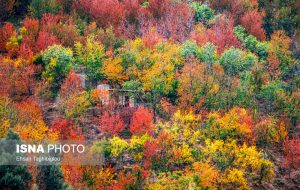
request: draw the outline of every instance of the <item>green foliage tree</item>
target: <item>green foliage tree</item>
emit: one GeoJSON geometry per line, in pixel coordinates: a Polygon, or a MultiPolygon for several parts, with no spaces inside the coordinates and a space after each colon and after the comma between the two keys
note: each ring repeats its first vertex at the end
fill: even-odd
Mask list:
{"type": "Polygon", "coordinates": [[[105,158],[110,158],[111,154],[111,147],[112,149],[110,142],[108,140],[104,139],[99,141],[94,142],[91,148],[92,153],[103,154],[105,158]]]}
{"type": "Polygon", "coordinates": [[[211,74],[213,65],[218,59],[217,53],[217,49],[215,45],[209,42],[202,47],[199,54],[199,58],[201,62],[205,62],[208,67],[209,71],[210,75],[211,74]]]}
{"type": "MultiPolygon", "coordinates": [[[[246,54],[239,49],[231,48],[227,50],[221,55],[220,62],[224,70],[225,76],[226,74],[225,83],[225,91],[224,91],[226,95],[226,105],[227,109],[233,105],[237,99],[236,98],[237,94],[236,90],[237,90],[239,85],[239,81],[235,80],[235,82],[233,79],[238,77],[245,76],[244,72],[249,71],[250,68],[257,64],[257,57],[250,53],[246,54]]],[[[248,84],[248,89],[250,89],[250,87],[248,84]]]]}
{"type": "Polygon", "coordinates": [[[195,41],[188,41],[184,42],[181,46],[181,53],[183,56],[183,57],[187,58],[188,56],[192,56],[197,57],[199,53],[199,49],[195,41]]]}
{"type": "Polygon", "coordinates": [[[257,54],[262,60],[266,60],[268,56],[268,43],[266,42],[262,42],[258,41],[256,37],[252,35],[248,35],[247,36],[246,31],[242,26],[239,25],[234,28],[235,32],[235,34],[241,42],[242,41],[245,45],[246,49],[252,52],[257,54]]]}
{"type": "Polygon", "coordinates": [[[266,84],[264,84],[258,94],[258,100],[259,98],[262,102],[262,110],[268,113],[276,111],[278,111],[285,108],[286,93],[283,87],[284,87],[282,83],[279,81],[273,81],[273,82],[266,84]]]}
{"type": "Polygon", "coordinates": [[[215,11],[208,6],[209,5],[202,4],[198,2],[193,2],[192,5],[191,5],[195,13],[194,18],[196,22],[204,22],[202,23],[207,24],[209,21],[214,19],[215,18],[214,13],[215,11]]]}
{"type": "Polygon", "coordinates": [[[74,48],[75,48],[74,56],[76,65],[83,68],[87,77],[87,81],[88,81],[90,85],[95,86],[99,80],[103,79],[103,73],[102,71],[103,61],[105,57],[103,45],[97,41],[95,40],[94,36],[88,36],[85,45],[79,42],[76,43],[74,48]]]}
{"type": "Polygon", "coordinates": [[[142,90],[142,85],[139,81],[135,80],[131,80],[124,82],[122,85],[122,89],[130,91],[128,93],[128,94],[135,99],[137,99],[137,100],[141,98],[144,94],[142,90]]]}
{"type": "Polygon", "coordinates": [[[54,97],[55,96],[56,96],[59,90],[61,84],[65,78],[69,71],[72,66],[73,60],[73,53],[71,49],[63,47],[64,46],[58,45],[54,45],[50,47],[43,53],[42,58],[44,69],[43,73],[42,71],[42,76],[46,81],[49,85],[52,91],[54,97]]]}
{"type": "Polygon", "coordinates": [[[237,90],[237,94],[235,99],[234,102],[235,105],[242,106],[253,107],[254,105],[254,88],[254,77],[251,71],[246,71],[240,74],[240,82],[238,85],[237,90]]]}
{"type": "Polygon", "coordinates": [[[220,63],[224,69],[225,74],[230,77],[237,75],[241,70],[242,72],[243,58],[243,52],[240,50],[235,48],[231,48],[227,50],[221,55],[220,62],[220,63]]]}

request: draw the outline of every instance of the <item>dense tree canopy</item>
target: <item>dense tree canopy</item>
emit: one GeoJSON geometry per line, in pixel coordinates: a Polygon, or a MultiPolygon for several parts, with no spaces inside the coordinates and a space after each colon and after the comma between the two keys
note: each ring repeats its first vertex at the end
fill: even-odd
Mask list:
{"type": "Polygon", "coordinates": [[[104,163],[94,166],[70,165],[64,164],[52,166],[7,166],[0,163],[0,189],[150,189],[296,189],[299,185],[299,115],[300,111],[299,10],[300,2],[293,0],[117,0],[0,0],[0,138],[18,138],[30,141],[53,141],[78,140],[91,143],[95,154],[103,156],[104,163]]]}

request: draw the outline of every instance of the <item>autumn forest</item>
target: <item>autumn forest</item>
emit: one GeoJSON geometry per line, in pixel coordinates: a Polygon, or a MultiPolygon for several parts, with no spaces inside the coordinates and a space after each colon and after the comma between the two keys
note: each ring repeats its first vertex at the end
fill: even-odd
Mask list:
{"type": "Polygon", "coordinates": [[[72,190],[174,190],[208,190],[212,189],[237,190],[297,190],[300,186],[300,3],[296,0],[0,0],[0,138],[26,140],[31,142],[74,140],[92,142],[95,154],[104,154],[104,165],[6,165],[5,146],[0,146],[0,190],[72,190]]]}

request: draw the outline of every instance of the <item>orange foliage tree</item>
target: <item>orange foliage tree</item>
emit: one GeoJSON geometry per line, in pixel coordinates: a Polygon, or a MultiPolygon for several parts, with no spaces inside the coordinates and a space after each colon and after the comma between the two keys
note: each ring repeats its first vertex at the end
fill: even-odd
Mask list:
{"type": "Polygon", "coordinates": [[[208,41],[206,34],[206,28],[201,25],[197,25],[193,31],[191,33],[191,38],[196,41],[197,45],[200,46],[201,46],[205,45],[208,41]]]}
{"type": "Polygon", "coordinates": [[[86,188],[86,184],[83,180],[84,174],[84,167],[80,166],[68,165],[62,164],[61,167],[63,172],[64,178],[65,181],[74,188],[77,189],[82,189],[86,188]]]}
{"type": "Polygon", "coordinates": [[[179,106],[184,109],[187,110],[192,109],[196,109],[199,104],[200,103],[206,100],[202,97],[202,101],[199,96],[201,90],[205,89],[205,85],[207,87],[208,84],[207,77],[208,76],[206,70],[208,69],[206,65],[205,64],[201,64],[197,61],[196,60],[191,58],[185,64],[182,69],[182,71],[179,77],[178,93],[179,97],[179,106]],[[194,105],[197,104],[197,106],[194,105]]]}
{"type": "Polygon", "coordinates": [[[282,143],[286,137],[288,132],[287,131],[286,127],[283,121],[278,121],[277,119],[270,117],[266,117],[268,118],[264,118],[255,125],[252,131],[255,138],[256,138],[256,142],[258,146],[268,146],[282,143]]]}
{"type": "Polygon", "coordinates": [[[38,104],[32,99],[28,99],[16,104],[17,111],[18,117],[17,123],[14,129],[20,136],[22,140],[44,140],[49,138],[47,137],[55,138],[51,131],[49,131],[43,119],[42,111],[41,110],[38,104]]]}

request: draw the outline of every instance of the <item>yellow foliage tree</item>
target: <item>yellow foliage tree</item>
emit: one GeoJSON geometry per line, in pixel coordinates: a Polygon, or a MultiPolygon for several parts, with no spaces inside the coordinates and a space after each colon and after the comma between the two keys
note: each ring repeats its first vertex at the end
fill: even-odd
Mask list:
{"type": "Polygon", "coordinates": [[[147,58],[150,60],[151,66],[143,72],[140,76],[141,80],[144,85],[144,90],[151,90],[156,92],[154,93],[167,94],[172,90],[173,86],[172,86],[175,78],[176,68],[183,63],[183,59],[180,55],[180,47],[174,44],[170,44],[166,43],[161,45],[156,48],[152,54],[147,58]]]}
{"type": "Polygon", "coordinates": [[[220,181],[222,188],[222,189],[231,190],[229,189],[244,190],[250,190],[250,188],[247,181],[244,176],[245,175],[243,171],[236,169],[228,169],[222,176],[220,180],[220,181]]]}
{"type": "Polygon", "coordinates": [[[47,139],[47,135],[48,127],[42,122],[38,122],[34,124],[23,125],[19,124],[13,129],[20,135],[21,139],[25,140],[40,141],[47,139]]]}
{"type": "Polygon", "coordinates": [[[259,182],[265,181],[269,181],[274,177],[273,164],[269,161],[262,157],[262,153],[257,151],[255,146],[251,146],[249,147],[245,144],[241,146],[238,146],[235,141],[227,142],[225,143],[224,141],[218,140],[212,142],[209,140],[206,141],[206,146],[203,150],[206,159],[210,162],[215,163],[217,168],[223,172],[231,168],[235,169],[240,170],[239,175],[243,172],[247,180],[256,180],[259,182]]]}
{"type": "Polygon", "coordinates": [[[121,84],[129,77],[127,77],[121,64],[122,60],[119,58],[109,58],[104,61],[104,70],[103,68],[104,73],[109,81],[110,81],[114,84],[121,84]]]}

